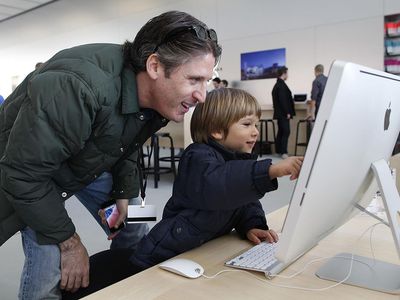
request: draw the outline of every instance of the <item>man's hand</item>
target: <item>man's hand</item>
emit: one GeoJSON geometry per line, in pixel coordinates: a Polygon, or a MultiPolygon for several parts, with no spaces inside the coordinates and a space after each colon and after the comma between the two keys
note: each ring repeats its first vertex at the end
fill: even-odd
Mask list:
{"type": "Polygon", "coordinates": [[[288,175],[290,175],[290,180],[292,180],[297,179],[302,165],[303,159],[303,157],[299,157],[293,156],[294,157],[289,157],[275,164],[271,164],[269,168],[269,175],[270,179],[274,179],[280,177],[288,175]]]}
{"type": "Polygon", "coordinates": [[[79,236],[75,233],[74,235],[65,241],[59,244],[60,251],[61,257],[61,279],[60,288],[70,292],[75,292],[81,287],[87,287],[89,284],[89,258],[86,249],[81,242],[79,236]]]}
{"type": "Polygon", "coordinates": [[[307,101],[307,115],[306,120],[315,120],[316,103],[316,101],[314,100],[311,100],[307,101]]]}
{"type": "MultiPolygon", "coordinates": [[[[113,228],[118,229],[120,225],[124,222],[127,217],[128,208],[129,200],[127,199],[117,199],[116,202],[116,206],[118,210],[119,215],[115,221],[113,228]]],[[[98,212],[99,217],[100,216],[102,224],[107,225],[107,221],[105,216],[104,209],[100,209],[98,212]]],[[[110,240],[114,238],[119,232],[120,231],[117,231],[112,233],[108,236],[108,240],[110,240]]]]}
{"type": "Polygon", "coordinates": [[[250,230],[249,230],[246,235],[248,240],[249,240],[255,244],[259,244],[260,242],[265,240],[269,243],[277,242],[279,238],[277,234],[272,230],[265,230],[254,228],[250,230]]]}

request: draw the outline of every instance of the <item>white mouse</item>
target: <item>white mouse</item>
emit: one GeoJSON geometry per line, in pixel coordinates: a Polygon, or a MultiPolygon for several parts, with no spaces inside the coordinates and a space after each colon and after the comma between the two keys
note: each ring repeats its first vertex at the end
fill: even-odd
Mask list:
{"type": "Polygon", "coordinates": [[[171,259],[159,264],[160,269],[161,268],[188,278],[197,278],[201,276],[204,272],[204,268],[200,265],[192,260],[180,258],[174,258],[176,259],[171,259]]]}

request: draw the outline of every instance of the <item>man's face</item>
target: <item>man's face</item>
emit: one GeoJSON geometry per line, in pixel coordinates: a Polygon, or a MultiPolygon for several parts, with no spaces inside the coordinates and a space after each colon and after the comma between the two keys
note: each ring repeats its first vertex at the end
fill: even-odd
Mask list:
{"type": "Polygon", "coordinates": [[[171,72],[169,78],[165,77],[165,73],[162,65],[159,66],[162,70],[162,75],[157,78],[153,91],[153,103],[152,108],[159,112],[163,116],[169,120],[177,122],[183,122],[184,114],[189,111],[189,108],[194,106],[199,102],[205,102],[207,81],[211,79],[215,62],[214,56],[210,53],[204,55],[195,57],[188,62],[178,67],[171,72]]]}

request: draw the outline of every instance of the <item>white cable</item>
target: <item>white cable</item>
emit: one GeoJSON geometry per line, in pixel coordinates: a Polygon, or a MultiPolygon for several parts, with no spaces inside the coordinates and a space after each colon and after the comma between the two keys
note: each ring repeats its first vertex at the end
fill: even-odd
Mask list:
{"type": "Polygon", "coordinates": [[[202,276],[208,279],[213,279],[219,275],[226,272],[247,272],[243,270],[236,270],[224,269],[226,270],[222,270],[213,275],[209,276],[208,276],[204,274],[202,274],[202,276]]]}
{"type": "MultiPolygon", "coordinates": [[[[243,270],[224,270],[220,271],[213,275],[209,276],[203,274],[202,276],[208,279],[212,279],[218,276],[223,273],[228,272],[243,272],[252,276],[258,280],[273,286],[285,288],[301,290],[317,292],[324,291],[328,290],[341,284],[347,280],[350,276],[352,271],[353,266],[353,262],[356,261],[365,264],[370,267],[372,267],[367,264],[359,260],[354,258],[354,254],[359,241],[369,230],[371,230],[370,237],[370,248],[375,262],[375,257],[373,252],[372,243],[372,237],[373,229],[378,225],[383,224],[380,222],[372,225],[365,230],[357,240],[353,247],[351,258],[347,257],[343,257],[337,256],[335,257],[349,259],[351,260],[349,270],[345,278],[338,282],[329,286],[321,288],[309,288],[279,284],[272,283],[272,282],[266,279],[261,278],[247,271],[243,270]]],[[[318,261],[334,257],[325,257],[311,260],[300,270],[288,276],[282,275],[272,275],[269,277],[276,277],[288,279],[291,279],[305,271],[310,265],[318,261]]]]}

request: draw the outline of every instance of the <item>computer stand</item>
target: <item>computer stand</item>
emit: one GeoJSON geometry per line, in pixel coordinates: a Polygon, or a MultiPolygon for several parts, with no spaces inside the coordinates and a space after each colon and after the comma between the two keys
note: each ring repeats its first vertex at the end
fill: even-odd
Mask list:
{"type": "MultiPolygon", "coordinates": [[[[388,263],[370,258],[354,255],[352,271],[349,277],[344,283],[365,288],[393,294],[400,294],[400,266],[395,264],[388,263]]],[[[377,180],[389,223],[383,222],[390,226],[398,254],[400,258],[400,197],[391,174],[391,171],[386,161],[383,159],[373,163],[371,167],[377,180]]],[[[352,255],[351,253],[341,253],[332,258],[317,271],[316,275],[320,278],[338,282],[342,281],[347,275],[349,271],[352,255]]],[[[383,221],[377,217],[373,216],[379,220],[383,221]]]]}

